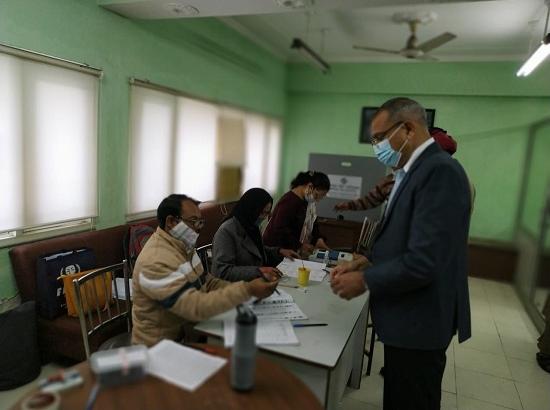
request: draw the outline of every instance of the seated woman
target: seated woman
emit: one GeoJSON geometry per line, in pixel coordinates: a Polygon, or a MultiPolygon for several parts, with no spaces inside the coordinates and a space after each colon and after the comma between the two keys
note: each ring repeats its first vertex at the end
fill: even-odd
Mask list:
{"type": "Polygon", "coordinates": [[[278,271],[274,267],[278,265],[283,257],[298,257],[297,253],[291,250],[264,246],[259,226],[270,215],[273,199],[268,192],[260,188],[252,188],[243,194],[231,213],[222,224],[214,236],[212,252],[212,270],[214,275],[228,281],[249,281],[259,277],[263,277],[269,280],[279,279],[278,271]]]}
{"type": "Polygon", "coordinates": [[[276,205],[271,218],[263,236],[264,243],[269,246],[277,246],[298,251],[304,256],[308,256],[316,248],[329,249],[324,240],[319,234],[315,221],[317,216],[316,211],[316,203],[325,197],[330,188],[330,181],[327,175],[320,172],[308,171],[299,173],[291,183],[291,190],[284,194],[276,205]]]}

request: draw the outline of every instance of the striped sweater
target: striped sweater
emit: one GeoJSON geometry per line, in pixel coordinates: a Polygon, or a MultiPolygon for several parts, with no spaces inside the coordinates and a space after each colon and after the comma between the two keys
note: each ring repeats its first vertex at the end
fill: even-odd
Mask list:
{"type": "Polygon", "coordinates": [[[133,303],[132,316],[133,320],[132,343],[151,346],[163,339],[179,340],[182,336],[184,321],[193,322],[204,320],[228,310],[249,299],[250,295],[244,282],[231,283],[215,278],[209,274],[204,274],[200,259],[196,253],[188,252],[183,243],[158,227],[145,245],[136,262],[133,274],[133,303]]]}

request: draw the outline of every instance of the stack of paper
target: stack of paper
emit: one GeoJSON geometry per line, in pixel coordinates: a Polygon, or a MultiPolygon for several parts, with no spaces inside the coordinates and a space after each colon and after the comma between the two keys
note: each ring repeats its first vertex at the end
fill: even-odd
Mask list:
{"type": "Polygon", "coordinates": [[[291,277],[297,277],[298,268],[303,266],[310,269],[310,274],[309,281],[322,281],[325,277],[327,273],[324,269],[326,269],[326,264],[312,261],[301,260],[299,259],[291,260],[286,258],[276,267],[283,273],[291,277]]]}
{"type": "Polygon", "coordinates": [[[294,300],[292,296],[283,290],[281,289],[277,289],[277,292],[271,293],[273,294],[268,297],[264,299],[263,299],[258,302],[256,298],[254,303],[259,304],[263,304],[286,303],[290,303],[294,302],[294,300]]]}
{"type": "Polygon", "coordinates": [[[223,367],[227,361],[226,359],[210,355],[184,346],[169,340],[163,340],[149,349],[149,373],[186,390],[194,391],[199,387],[209,378],[223,367]]]}
{"type": "Polygon", "coordinates": [[[253,311],[259,320],[296,320],[307,319],[307,317],[295,302],[291,302],[289,303],[260,303],[251,305],[253,311]]]}
{"type": "MultiPolygon", "coordinates": [[[[297,338],[292,325],[290,321],[265,321],[261,320],[257,322],[256,335],[256,345],[298,345],[299,341],[297,338]]],[[[235,319],[226,319],[224,322],[224,343],[225,347],[231,347],[234,345],[235,335],[235,319]]]]}
{"type": "Polygon", "coordinates": [[[256,315],[258,319],[271,320],[294,320],[307,319],[307,317],[295,302],[292,296],[283,290],[278,289],[279,295],[275,292],[269,297],[262,300],[250,304],[250,307],[256,315]]]}

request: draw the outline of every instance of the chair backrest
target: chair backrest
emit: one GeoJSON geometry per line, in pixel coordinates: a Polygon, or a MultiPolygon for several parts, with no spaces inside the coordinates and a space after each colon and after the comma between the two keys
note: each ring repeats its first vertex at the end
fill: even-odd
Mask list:
{"type": "Polygon", "coordinates": [[[81,277],[73,280],[77,308],[82,334],[86,357],[90,357],[89,339],[93,334],[110,325],[116,321],[125,319],[127,323],[127,331],[131,332],[131,307],[130,296],[129,272],[127,261],[125,261],[92,271],[81,277]],[[115,279],[122,270],[124,281],[124,289],[120,289],[120,285],[115,279]],[[106,299],[106,303],[102,306],[101,296],[98,291],[98,287],[102,289],[106,299]],[[112,285],[112,289],[107,288],[112,285]]]}
{"type": "Polygon", "coordinates": [[[370,249],[372,245],[380,220],[372,220],[365,216],[362,227],[357,246],[356,252],[362,254],[367,253],[370,249]]]}
{"type": "Polygon", "coordinates": [[[209,244],[205,245],[204,245],[196,249],[196,251],[201,260],[203,267],[205,273],[212,273],[211,271],[212,259],[212,243],[209,244]]]}

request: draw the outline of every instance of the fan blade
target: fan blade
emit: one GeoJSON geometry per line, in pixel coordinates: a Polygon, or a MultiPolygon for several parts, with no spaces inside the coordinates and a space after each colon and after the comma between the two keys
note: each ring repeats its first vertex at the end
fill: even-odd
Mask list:
{"type": "Polygon", "coordinates": [[[383,53],[394,54],[398,54],[401,52],[392,50],[377,48],[366,46],[361,46],[353,45],[353,48],[356,49],[360,50],[373,51],[383,53]]]}
{"type": "Polygon", "coordinates": [[[426,54],[425,54],[421,56],[416,58],[416,59],[426,61],[439,61],[438,59],[430,55],[426,54]]]}
{"type": "Polygon", "coordinates": [[[423,51],[423,52],[427,52],[436,48],[458,37],[452,33],[446,32],[427,41],[419,45],[417,48],[423,51]]]}

